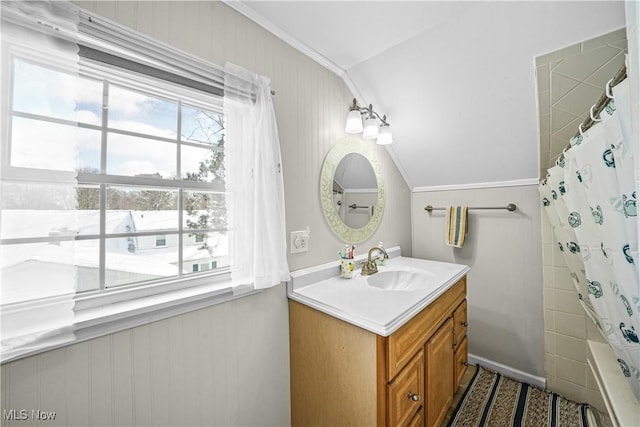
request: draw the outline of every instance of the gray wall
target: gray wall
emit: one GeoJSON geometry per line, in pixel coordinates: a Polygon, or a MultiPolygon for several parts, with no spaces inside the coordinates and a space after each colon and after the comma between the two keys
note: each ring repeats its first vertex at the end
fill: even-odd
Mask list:
{"type": "Polygon", "coordinates": [[[417,192],[413,194],[412,216],[413,232],[413,256],[463,264],[471,266],[468,276],[468,334],[470,354],[535,377],[544,377],[544,336],[540,217],[537,185],[509,187],[417,192]],[[424,207],[429,204],[438,207],[453,205],[480,206],[505,206],[514,202],[517,206],[515,213],[504,210],[469,210],[468,231],[463,248],[459,249],[445,246],[445,211],[425,212],[424,207]]]}
{"type": "MultiPolygon", "coordinates": [[[[289,386],[288,316],[284,286],[279,286],[259,294],[2,365],[2,408],[39,409],[59,412],[56,420],[46,425],[223,425],[288,425],[290,420],[289,386]]],[[[352,96],[340,78],[220,2],[111,2],[76,2],[87,10],[121,23],[219,65],[230,61],[271,78],[282,149],[288,233],[309,226],[311,233],[309,253],[288,256],[291,271],[334,260],[344,243],[333,235],[323,217],[319,197],[319,177],[323,158],[337,138],[343,136],[344,122],[352,96]]],[[[358,247],[358,254],[382,240],[387,247],[401,245],[405,255],[410,253],[410,192],[384,149],[377,148],[385,179],[386,209],[379,231],[358,247]]],[[[17,421],[21,427],[30,423],[17,421]]]]}

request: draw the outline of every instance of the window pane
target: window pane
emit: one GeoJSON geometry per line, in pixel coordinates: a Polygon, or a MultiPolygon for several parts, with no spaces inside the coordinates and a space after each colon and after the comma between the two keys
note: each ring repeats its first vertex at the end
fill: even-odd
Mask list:
{"type": "MultiPolygon", "coordinates": [[[[96,240],[81,240],[76,242],[76,246],[77,284],[77,292],[95,290],[99,289],[99,240],[95,239],[96,240]]],[[[95,227],[99,226],[96,222],[95,227]]]]}
{"type": "Polygon", "coordinates": [[[183,217],[184,221],[183,226],[185,230],[213,228],[225,228],[227,224],[226,219],[227,211],[225,193],[201,192],[191,192],[185,191],[183,194],[183,207],[184,205],[183,217]]]}
{"type": "Polygon", "coordinates": [[[10,183],[4,182],[2,186],[1,238],[16,238],[68,236],[95,234],[99,233],[99,198],[98,189],[82,186],[75,188],[71,186],[43,184],[10,183]],[[83,206],[79,206],[82,200],[83,206]]]}
{"type": "MultiPolygon", "coordinates": [[[[80,185],[76,190],[76,194],[77,206],[79,210],[84,211],[96,211],[100,209],[100,193],[98,185],[80,185]]],[[[81,215],[85,214],[83,212],[81,215]]]]}
{"type": "Polygon", "coordinates": [[[177,249],[178,235],[166,235],[166,246],[161,248],[156,247],[156,236],[141,236],[126,238],[115,238],[106,240],[106,259],[105,282],[107,287],[115,286],[144,281],[174,276],[178,275],[178,253],[177,249]]]}
{"type": "MultiPolygon", "coordinates": [[[[110,186],[107,190],[106,234],[157,231],[178,230],[177,191],[167,190],[145,189],[110,186]]],[[[138,248],[134,243],[134,250],[138,248]]]]}
{"type": "Polygon", "coordinates": [[[41,183],[2,182],[2,214],[0,218],[0,237],[4,239],[27,239],[56,240],[81,236],[81,240],[1,245],[3,287],[26,287],[48,281],[75,283],[79,292],[100,289],[101,270],[105,276],[105,287],[111,287],[179,276],[181,264],[184,274],[202,273],[229,266],[226,231],[209,231],[226,228],[226,197],[221,191],[189,191],[172,188],[163,190],[163,184],[135,178],[183,179],[213,183],[212,189],[223,190],[225,178],[224,123],[221,113],[182,104],[195,102],[171,95],[167,86],[159,97],[130,89],[127,82],[119,86],[111,83],[83,78],[20,60],[14,60],[13,113],[8,125],[10,166],[57,171],[77,171],[82,184],[69,186],[48,184],[43,177],[41,183]],[[108,86],[108,126],[104,132],[55,122],[63,119],[99,127],[103,124],[103,85],[108,86]],[[100,204],[100,185],[106,185],[106,200],[100,204]],[[106,160],[101,154],[102,136],[106,136],[106,160]],[[178,196],[183,193],[183,212],[178,213],[178,196]],[[134,178],[112,180],[100,173],[134,178]],[[30,114],[44,117],[34,119],[21,116],[30,114]],[[181,230],[179,214],[185,216],[181,230]],[[106,249],[102,259],[100,251],[101,244],[106,249]],[[106,163],[106,170],[101,170],[101,160],[106,163]],[[109,237],[115,233],[126,237],[109,237]],[[177,164],[179,148],[181,164],[177,164]]]}
{"type": "Polygon", "coordinates": [[[99,170],[100,164],[100,132],[98,131],[36,120],[14,117],[12,121],[11,156],[11,165],[17,167],[36,168],[66,171],[91,170],[99,170]]]}
{"type": "Polygon", "coordinates": [[[229,266],[228,245],[227,233],[212,232],[204,233],[197,233],[193,233],[185,234],[183,240],[183,274],[190,274],[195,272],[208,271],[214,270],[218,268],[229,266]]]}
{"type": "Polygon", "coordinates": [[[225,162],[225,152],[211,149],[212,148],[204,148],[182,145],[181,148],[181,164],[182,178],[195,181],[214,182],[224,184],[226,167],[225,162]]]}
{"type": "Polygon", "coordinates": [[[223,115],[214,112],[183,105],[182,110],[181,136],[183,141],[187,141],[201,143],[208,145],[220,146],[224,146],[224,138],[223,115]]]}
{"type": "Polygon", "coordinates": [[[0,260],[2,268],[2,287],[3,303],[9,303],[18,300],[41,298],[59,294],[58,285],[68,287],[70,282],[78,284],[78,290],[98,289],[98,241],[70,241],[54,243],[38,243],[7,245],[0,246],[0,260]],[[41,286],[46,282],[48,286],[41,286]]]}
{"type": "Polygon", "coordinates": [[[31,64],[17,59],[14,63],[14,79],[13,110],[18,111],[97,125],[101,123],[102,82],[78,77],[51,69],[31,64]]]}
{"type": "Polygon", "coordinates": [[[131,176],[145,176],[170,179],[176,178],[176,144],[154,140],[111,133],[108,135],[107,154],[107,174],[131,176]]]}
{"type": "Polygon", "coordinates": [[[149,135],[171,138],[177,138],[177,102],[150,96],[111,84],[109,91],[109,127],[149,135]]]}

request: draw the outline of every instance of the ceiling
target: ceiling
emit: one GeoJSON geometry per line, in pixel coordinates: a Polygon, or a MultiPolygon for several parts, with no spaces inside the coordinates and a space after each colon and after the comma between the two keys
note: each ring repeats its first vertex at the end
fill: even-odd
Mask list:
{"type": "Polygon", "coordinates": [[[347,70],[358,64],[375,56],[386,50],[444,22],[460,11],[471,6],[471,2],[374,1],[243,1],[242,3],[260,16],[329,60],[343,70],[347,70]]]}
{"type": "Polygon", "coordinates": [[[593,37],[624,27],[624,3],[616,1],[470,1],[228,1],[230,5],[341,76],[362,104],[373,103],[375,110],[387,116],[395,137],[389,151],[409,187],[414,190],[481,186],[504,183],[535,182],[538,178],[538,133],[534,58],[593,37]]]}

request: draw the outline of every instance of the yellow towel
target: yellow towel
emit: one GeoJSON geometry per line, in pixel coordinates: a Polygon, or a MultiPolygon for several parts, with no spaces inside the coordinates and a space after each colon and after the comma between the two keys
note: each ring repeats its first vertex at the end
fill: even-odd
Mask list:
{"type": "Polygon", "coordinates": [[[446,244],[453,247],[460,248],[463,246],[465,237],[467,230],[467,206],[449,206],[446,210],[446,244]]]}

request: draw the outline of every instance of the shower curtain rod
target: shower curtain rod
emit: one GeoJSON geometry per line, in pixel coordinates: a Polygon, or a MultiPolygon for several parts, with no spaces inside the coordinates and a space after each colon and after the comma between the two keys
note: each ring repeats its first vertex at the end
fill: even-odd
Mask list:
{"type": "MultiPolygon", "coordinates": [[[[610,101],[610,99],[607,95],[607,91],[605,89],[605,93],[601,96],[597,102],[593,107],[593,117],[597,118],[600,114],[605,108],[610,101]]],[[[611,88],[622,82],[627,76],[627,71],[626,66],[624,63],[623,65],[613,78],[608,84],[610,88],[611,88]]],[[[582,134],[591,127],[597,122],[592,119],[590,115],[582,124],[582,134]]],[[[574,137],[578,137],[581,133],[579,130],[574,137]]],[[[569,147],[571,146],[569,143],[569,147]]]]}
{"type": "MultiPolygon", "coordinates": [[[[511,203],[506,206],[484,207],[468,207],[468,209],[489,210],[495,210],[504,209],[512,212],[516,210],[516,205],[512,203],[511,203]]],[[[445,210],[448,208],[442,207],[433,207],[432,205],[428,205],[423,209],[430,213],[434,210],[445,210]]]]}

